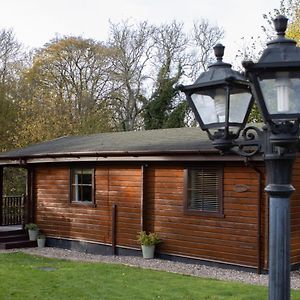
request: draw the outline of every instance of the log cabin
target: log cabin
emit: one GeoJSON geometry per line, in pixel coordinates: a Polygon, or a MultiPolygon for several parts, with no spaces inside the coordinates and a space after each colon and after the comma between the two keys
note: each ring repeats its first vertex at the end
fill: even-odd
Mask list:
{"type": "MultiPolygon", "coordinates": [[[[3,204],[3,167],[20,166],[27,169],[27,190],[25,210],[25,222],[36,222],[47,236],[47,245],[95,253],[125,255],[140,255],[140,247],[137,242],[137,232],[144,230],[158,233],[162,240],[157,250],[157,256],[168,259],[183,260],[243,268],[256,269],[259,273],[268,268],[268,199],[264,191],[266,179],[264,161],[262,155],[258,154],[247,160],[237,155],[222,155],[214,148],[204,132],[197,128],[179,128],[145,131],[105,133],[83,136],[64,137],[0,154],[0,200],[3,204]]],[[[291,266],[296,269],[300,264],[300,159],[295,162],[293,179],[296,190],[291,199],[291,266]]]]}

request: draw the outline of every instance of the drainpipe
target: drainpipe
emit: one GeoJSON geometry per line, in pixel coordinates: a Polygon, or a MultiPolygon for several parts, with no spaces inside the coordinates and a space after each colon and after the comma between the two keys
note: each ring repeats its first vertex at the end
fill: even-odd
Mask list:
{"type": "Polygon", "coordinates": [[[116,238],[116,234],[117,218],[117,206],[118,205],[114,204],[112,206],[112,218],[111,231],[112,249],[112,255],[117,255],[116,238]]]}
{"type": "Polygon", "coordinates": [[[145,222],[144,218],[145,210],[145,174],[146,170],[145,170],[147,166],[145,165],[141,165],[141,190],[140,205],[141,209],[140,224],[141,231],[145,230],[145,222]]]}

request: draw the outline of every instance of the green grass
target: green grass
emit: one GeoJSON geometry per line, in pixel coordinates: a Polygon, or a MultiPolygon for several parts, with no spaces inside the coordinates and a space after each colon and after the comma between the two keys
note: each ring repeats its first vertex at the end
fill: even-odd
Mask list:
{"type": "MultiPolygon", "coordinates": [[[[194,299],[218,300],[229,299],[241,300],[246,299],[252,300],[267,299],[267,288],[223,281],[211,280],[163,272],[111,264],[77,262],[64,260],[52,259],[28,255],[23,253],[1,253],[0,258],[0,299],[6,300],[13,299],[53,299],[57,300],[64,299],[72,300],[77,299],[126,299],[130,300],[155,299],[183,299],[187,300],[194,299]]],[[[300,292],[293,291],[292,299],[300,299],[300,292]]]]}

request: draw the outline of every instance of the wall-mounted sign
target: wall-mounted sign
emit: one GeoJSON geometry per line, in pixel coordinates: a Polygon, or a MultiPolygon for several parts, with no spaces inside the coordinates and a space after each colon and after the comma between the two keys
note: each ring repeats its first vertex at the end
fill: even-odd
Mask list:
{"type": "Polygon", "coordinates": [[[235,192],[242,193],[247,191],[251,188],[247,185],[243,184],[238,184],[234,185],[234,188],[233,188],[235,192]]]}

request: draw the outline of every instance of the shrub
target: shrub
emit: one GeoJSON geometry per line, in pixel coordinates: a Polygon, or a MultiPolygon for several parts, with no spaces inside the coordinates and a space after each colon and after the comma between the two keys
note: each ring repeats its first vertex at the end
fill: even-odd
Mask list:
{"type": "Polygon", "coordinates": [[[38,230],[38,226],[34,223],[30,223],[25,225],[25,229],[30,230],[38,230]]]}
{"type": "Polygon", "coordinates": [[[138,238],[138,242],[142,245],[144,245],[146,246],[159,244],[161,241],[157,233],[151,232],[147,233],[146,231],[141,231],[140,233],[139,231],[137,238],[138,238]]]}

